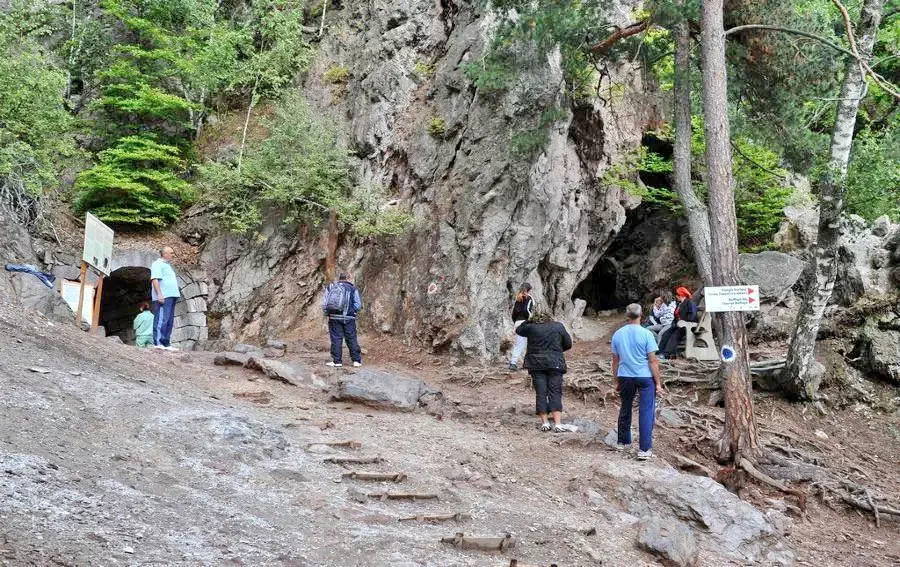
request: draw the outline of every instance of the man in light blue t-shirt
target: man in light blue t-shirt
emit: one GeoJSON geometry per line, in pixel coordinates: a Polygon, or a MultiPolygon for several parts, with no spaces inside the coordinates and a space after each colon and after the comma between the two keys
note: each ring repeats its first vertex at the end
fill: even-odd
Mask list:
{"type": "Polygon", "coordinates": [[[153,344],[158,348],[163,348],[169,350],[175,350],[170,345],[170,340],[174,319],[175,303],[180,296],[180,292],[176,275],[171,263],[175,251],[171,247],[165,246],[160,251],[160,258],[154,261],[151,266],[151,293],[154,316],[153,333],[153,344]]]}
{"type": "Polygon", "coordinates": [[[612,369],[616,382],[616,389],[621,395],[621,405],[618,422],[618,449],[622,449],[631,444],[632,405],[635,394],[639,394],[639,450],[636,457],[640,460],[648,460],[652,455],[652,437],[655,409],[655,395],[661,393],[663,389],[656,353],[659,349],[654,334],[640,325],[642,310],[640,304],[629,304],[626,309],[627,324],[615,332],[611,340],[612,358],[612,369]]]}

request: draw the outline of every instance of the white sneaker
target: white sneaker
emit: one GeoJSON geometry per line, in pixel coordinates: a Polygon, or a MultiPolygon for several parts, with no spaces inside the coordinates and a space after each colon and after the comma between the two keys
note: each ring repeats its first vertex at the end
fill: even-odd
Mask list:
{"type": "Polygon", "coordinates": [[[176,347],[168,346],[166,347],[162,347],[166,350],[171,351],[177,351],[181,350],[176,347]]]}
{"type": "Polygon", "coordinates": [[[154,349],[161,350],[166,350],[166,347],[162,345],[154,345],[154,349]]]}
{"type": "Polygon", "coordinates": [[[326,364],[327,367],[338,368],[342,368],[342,363],[336,363],[332,361],[331,361],[327,363],[326,364]]]}
{"type": "Polygon", "coordinates": [[[652,456],[652,450],[647,450],[649,451],[638,451],[636,456],[637,460],[644,461],[649,460],[652,456]]]}
{"type": "Polygon", "coordinates": [[[353,363],[353,367],[361,367],[363,363],[355,361],[353,363]]]}
{"type": "Polygon", "coordinates": [[[540,431],[545,432],[551,431],[552,426],[551,426],[549,422],[545,422],[539,427],[540,431]]]}
{"type": "Polygon", "coordinates": [[[624,451],[628,449],[628,445],[617,443],[615,447],[616,451],[624,451]]]}

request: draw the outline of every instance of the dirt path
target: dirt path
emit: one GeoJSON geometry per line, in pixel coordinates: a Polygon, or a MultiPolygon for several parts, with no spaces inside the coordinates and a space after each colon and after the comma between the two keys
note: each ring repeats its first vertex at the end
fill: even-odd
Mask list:
{"type": "MultiPolygon", "coordinates": [[[[563,435],[538,435],[529,414],[533,400],[521,374],[499,373],[475,386],[463,386],[451,376],[445,360],[386,342],[369,342],[367,360],[376,366],[429,378],[448,398],[443,415],[392,412],[332,401],[321,390],[283,385],[240,368],[213,367],[210,353],[182,354],[140,351],[0,308],[0,565],[380,565],[403,566],[507,565],[511,556],[534,565],[655,565],[656,557],[636,547],[627,509],[614,505],[620,489],[611,476],[643,474],[631,458],[590,443],[584,446],[563,435]],[[459,531],[476,535],[513,534],[519,541],[514,551],[500,556],[459,550],[438,540],[459,531]],[[403,483],[366,482],[341,478],[349,470],[407,474],[403,483]],[[440,499],[413,502],[372,499],[367,494],[387,491],[436,493],[440,499]],[[446,523],[398,522],[399,517],[460,512],[472,519],[446,523]],[[328,456],[382,456],[385,462],[349,468],[323,462],[328,456]],[[331,448],[322,441],[357,440],[361,448],[331,448]]],[[[796,524],[789,542],[799,563],[890,565],[900,553],[890,527],[872,528],[852,516],[837,530],[821,530],[818,523],[796,524]]],[[[615,407],[568,400],[568,414],[611,424],[615,407]]],[[[744,564],[701,550],[701,565],[744,564]]],[[[313,348],[289,356],[294,360],[318,365],[322,355],[313,348]]],[[[658,453],[678,441],[662,431],[658,453]]],[[[662,459],[644,472],[669,474],[662,459]]],[[[332,384],[341,374],[324,372],[319,377],[332,384]]]]}

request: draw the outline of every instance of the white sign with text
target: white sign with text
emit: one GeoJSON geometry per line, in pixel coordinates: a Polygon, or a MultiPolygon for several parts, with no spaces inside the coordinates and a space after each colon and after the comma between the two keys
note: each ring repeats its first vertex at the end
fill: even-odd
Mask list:
{"type": "Polygon", "coordinates": [[[744,286],[731,286],[709,287],[705,287],[705,308],[707,312],[746,311],[758,311],[760,308],[759,303],[759,285],[746,285],[744,286]]]}

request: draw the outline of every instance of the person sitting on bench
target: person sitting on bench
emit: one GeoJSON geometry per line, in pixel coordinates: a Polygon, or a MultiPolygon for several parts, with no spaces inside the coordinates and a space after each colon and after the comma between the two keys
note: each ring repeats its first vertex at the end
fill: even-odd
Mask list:
{"type": "Polygon", "coordinates": [[[680,341],[685,338],[686,332],[685,328],[677,326],[678,321],[683,321],[695,323],[698,319],[698,309],[695,303],[691,299],[691,293],[686,287],[680,286],[675,289],[675,294],[677,303],[674,320],[671,326],[660,336],[660,352],[662,357],[671,358],[675,358],[680,341]]]}

